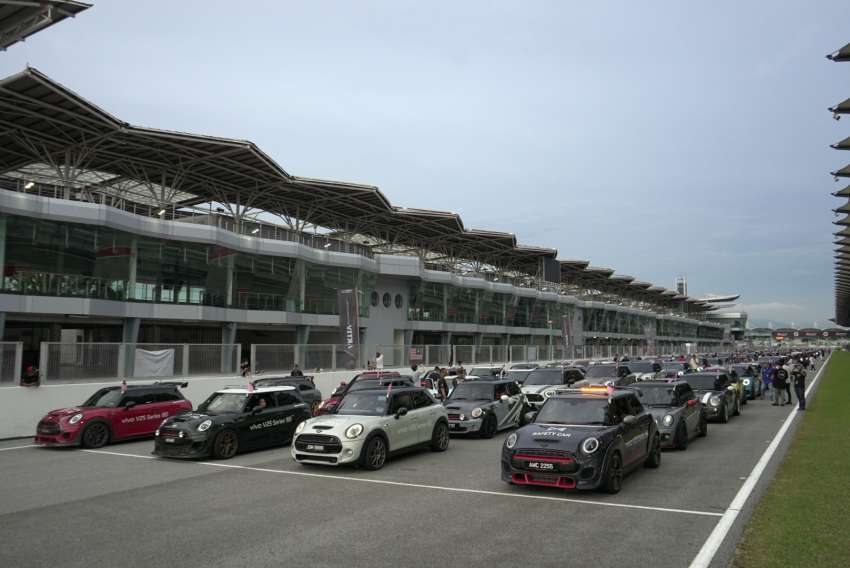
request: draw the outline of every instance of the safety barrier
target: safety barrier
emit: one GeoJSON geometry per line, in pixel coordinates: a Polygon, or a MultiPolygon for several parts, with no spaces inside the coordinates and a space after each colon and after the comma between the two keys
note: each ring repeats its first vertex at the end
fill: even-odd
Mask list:
{"type": "Polygon", "coordinates": [[[237,344],[179,344],[127,343],[74,343],[42,342],[40,354],[40,382],[48,383],[84,382],[94,380],[113,380],[137,378],[163,378],[220,375],[233,375],[238,373],[241,346],[237,344]]]}
{"type": "Polygon", "coordinates": [[[20,342],[0,342],[0,384],[18,384],[22,376],[22,364],[23,344],[20,342]]]}

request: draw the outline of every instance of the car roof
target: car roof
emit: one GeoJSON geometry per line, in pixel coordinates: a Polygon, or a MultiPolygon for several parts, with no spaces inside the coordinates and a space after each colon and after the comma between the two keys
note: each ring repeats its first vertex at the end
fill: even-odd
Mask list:
{"type": "Polygon", "coordinates": [[[649,387],[664,387],[689,386],[687,381],[681,380],[670,381],[662,380],[650,380],[648,381],[641,381],[638,388],[642,389],[649,387]]]}
{"type": "MultiPolygon", "coordinates": [[[[423,392],[427,392],[425,388],[413,386],[406,386],[404,387],[393,387],[392,393],[402,393],[423,392]]],[[[369,388],[356,391],[355,392],[359,394],[366,393],[387,394],[388,389],[384,388],[369,388]]]]}
{"type": "Polygon", "coordinates": [[[279,385],[277,386],[259,387],[252,390],[244,387],[227,387],[214,391],[217,393],[225,393],[223,392],[242,394],[259,394],[275,392],[296,391],[295,387],[287,385],[279,385]]]}
{"type": "Polygon", "coordinates": [[[487,384],[508,383],[513,383],[514,381],[510,379],[506,378],[492,378],[486,377],[488,378],[479,378],[473,381],[469,381],[469,384],[487,384]]]}

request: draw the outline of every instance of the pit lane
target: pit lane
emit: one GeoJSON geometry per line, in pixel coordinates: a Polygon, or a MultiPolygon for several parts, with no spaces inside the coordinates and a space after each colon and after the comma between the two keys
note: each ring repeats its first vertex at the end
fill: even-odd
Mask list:
{"type": "Polygon", "coordinates": [[[151,458],[152,441],[116,444],[99,451],[26,447],[26,441],[0,442],[0,564],[10,566],[69,566],[116,565],[149,567],[173,565],[237,566],[443,565],[452,566],[532,565],[541,566],[621,566],[640,562],[660,566],[688,566],[787,415],[788,408],[771,407],[768,401],[753,401],[727,425],[710,424],[708,438],[694,440],[687,452],[665,451],[660,470],[639,469],[626,478],[621,494],[613,496],[597,493],[566,493],[556,490],[508,486],[499,479],[499,452],[505,432],[490,440],[454,438],[447,453],[421,452],[397,457],[378,473],[346,468],[306,467],[291,461],[288,448],[246,453],[226,462],[185,462],[151,458]]]}

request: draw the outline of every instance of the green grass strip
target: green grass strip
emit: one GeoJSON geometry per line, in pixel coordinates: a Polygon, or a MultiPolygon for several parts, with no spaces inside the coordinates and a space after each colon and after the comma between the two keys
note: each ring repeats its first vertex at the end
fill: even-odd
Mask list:
{"type": "Polygon", "coordinates": [[[838,352],[834,354],[807,407],[789,450],[774,479],[756,508],[739,545],[732,563],[733,568],[804,567],[808,568],[823,567],[835,568],[850,567],[850,353],[838,352]]]}

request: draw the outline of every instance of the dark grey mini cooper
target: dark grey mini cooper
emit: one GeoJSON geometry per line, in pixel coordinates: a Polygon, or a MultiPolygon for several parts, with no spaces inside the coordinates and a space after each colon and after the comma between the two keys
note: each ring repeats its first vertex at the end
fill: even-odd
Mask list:
{"type": "Polygon", "coordinates": [[[638,390],[641,402],[653,416],[658,427],[661,438],[661,447],[686,450],[690,440],[697,436],[702,437],[707,436],[708,426],[702,403],[686,381],[641,381],[638,390]]]}

